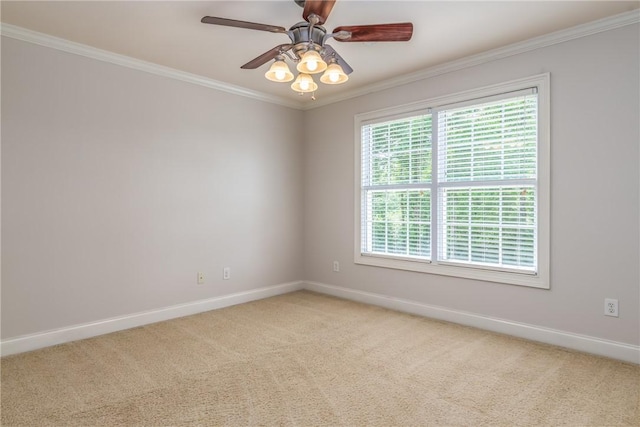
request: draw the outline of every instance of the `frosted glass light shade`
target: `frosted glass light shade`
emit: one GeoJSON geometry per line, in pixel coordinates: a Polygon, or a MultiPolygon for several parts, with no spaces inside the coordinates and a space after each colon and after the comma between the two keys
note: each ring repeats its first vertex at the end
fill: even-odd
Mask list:
{"type": "Polygon", "coordinates": [[[297,92],[304,93],[313,92],[317,90],[318,86],[313,80],[313,78],[309,75],[304,73],[300,73],[294,82],[291,86],[292,89],[297,92]]]}
{"type": "Polygon", "coordinates": [[[332,62],[334,63],[330,63],[327,69],[320,79],[321,82],[327,84],[340,84],[346,82],[348,79],[348,75],[344,73],[342,68],[338,63],[332,62]]]}
{"type": "Polygon", "coordinates": [[[276,60],[271,66],[269,70],[265,74],[265,76],[268,80],[276,82],[288,82],[293,80],[294,76],[291,72],[288,66],[284,61],[280,60],[276,60]]]}
{"type": "Polygon", "coordinates": [[[303,54],[300,61],[297,65],[297,70],[302,73],[309,74],[316,74],[325,71],[327,68],[327,64],[321,57],[317,51],[313,50],[309,50],[303,54]]]}

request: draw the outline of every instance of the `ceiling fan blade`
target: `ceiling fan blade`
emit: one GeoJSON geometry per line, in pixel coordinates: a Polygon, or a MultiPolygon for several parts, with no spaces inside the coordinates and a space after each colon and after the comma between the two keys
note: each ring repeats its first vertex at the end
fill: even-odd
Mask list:
{"type": "Polygon", "coordinates": [[[309,16],[313,14],[313,15],[317,15],[319,19],[318,24],[321,25],[325,22],[333,7],[336,0],[305,0],[304,5],[303,18],[309,23],[309,16]]]}
{"type": "Polygon", "coordinates": [[[249,22],[217,17],[206,16],[201,19],[202,24],[203,23],[226,26],[249,29],[265,31],[276,33],[287,33],[287,30],[283,27],[249,22]]]}
{"type": "Polygon", "coordinates": [[[395,41],[407,41],[411,39],[413,31],[413,23],[395,23],[391,24],[379,24],[369,25],[347,26],[338,27],[332,32],[337,33],[341,31],[351,32],[351,36],[347,38],[336,38],[336,40],[343,42],[372,42],[395,41]]]}
{"type": "Polygon", "coordinates": [[[280,54],[287,51],[293,47],[293,44],[283,44],[278,46],[277,46],[257,57],[245,64],[240,67],[243,69],[255,69],[259,67],[275,57],[280,54]]]}
{"type": "Polygon", "coordinates": [[[324,53],[323,60],[328,61],[330,57],[334,57],[343,70],[346,75],[350,74],[354,71],[345,60],[329,45],[325,44],[324,47],[324,53]]]}

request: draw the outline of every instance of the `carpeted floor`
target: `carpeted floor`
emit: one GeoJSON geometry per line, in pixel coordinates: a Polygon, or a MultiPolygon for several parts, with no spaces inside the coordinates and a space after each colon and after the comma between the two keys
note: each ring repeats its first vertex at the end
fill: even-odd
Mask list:
{"type": "Polygon", "coordinates": [[[435,425],[481,426],[486,425],[515,426],[551,425],[594,426],[640,425],[640,366],[584,354],[308,292],[302,291],[1,359],[1,421],[3,426],[186,425],[410,426],[435,425]]]}

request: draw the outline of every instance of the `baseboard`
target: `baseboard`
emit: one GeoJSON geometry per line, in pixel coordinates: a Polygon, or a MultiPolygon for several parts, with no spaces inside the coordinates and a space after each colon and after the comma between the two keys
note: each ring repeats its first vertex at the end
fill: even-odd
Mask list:
{"type": "Polygon", "coordinates": [[[298,281],[260,288],[197,301],[133,314],[34,334],[4,340],[0,342],[0,354],[3,356],[20,353],[46,347],[96,336],[167,320],[262,299],[303,289],[302,282],[298,281]]]}
{"type": "Polygon", "coordinates": [[[422,316],[469,326],[562,347],[633,363],[640,364],[640,346],[631,345],[573,333],[495,318],[470,313],[393,297],[389,296],[320,283],[305,281],[302,288],[309,290],[342,298],[392,309],[422,316]]]}
{"type": "Polygon", "coordinates": [[[8,339],[0,341],[0,355],[5,356],[87,338],[167,320],[262,299],[303,289],[427,317],[456,323],[536,341],[633,363],[640,364],[640,346],[631,345],[537,326],[484,316],[389,296],[310,281],[295,281],[251,290],[129,315],[8,339]]]}

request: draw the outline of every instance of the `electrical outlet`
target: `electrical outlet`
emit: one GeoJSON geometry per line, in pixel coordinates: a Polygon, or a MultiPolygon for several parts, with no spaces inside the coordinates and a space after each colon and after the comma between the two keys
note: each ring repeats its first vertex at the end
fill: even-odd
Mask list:
{"type": "Polygon", "coordinates": [[[340,270],[340,266],[338,261],[334,261],[333,264],[333,271],[335,272],[339,272],[340,270]]]}
{"type": "Polygon", "coordinates": [[[204,273],[202,272],[198,272],[197,275],[197,284],[204,284],[205,280],[204,277],[204,273]]]}
{"type": "Polygon", "coordinates": [[[604,313],[606,316],[618,317],[619,316],[618,307],[618,301],[619,300],[615,299],[606,298],[605,300],[605,304],[604,313]]]}
{"type": "Polygon", "coordinates": [[[231,275],[230,271],[230,267],[224,267],[223,270],[223,280],[229,280],[231,275]]]}

